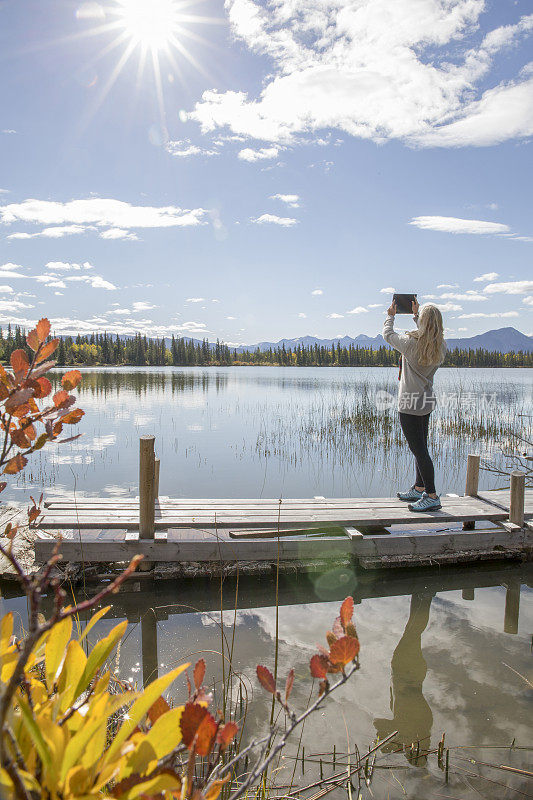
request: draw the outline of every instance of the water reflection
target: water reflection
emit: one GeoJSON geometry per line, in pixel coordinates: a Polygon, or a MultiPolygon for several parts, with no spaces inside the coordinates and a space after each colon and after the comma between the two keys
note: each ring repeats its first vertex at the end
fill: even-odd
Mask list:
{"type": "Polygon", "coordinates": [[[384,739],[396,730],[398,734],[388,746],[388,752],[396,751],[399,742],[403,748],[408,760],[417,766],[425,766],[427,758],[426,754],[430,749],[431,730],[433,721],[432,711],[423,693],[423,685],[427,670],[427,665],[422,652],[422,635],[428,625],[431,603],[434,595],[424,594],[414,594],[411,598],[409,618],[402,636],[394,651],[391,663],[392,682],[391,689],[391,709],[394,718],[375,718],[374,723],[379,738],[384,739]],[[420,747],[415,747],[415,743],[420,743],[420,747]]]}

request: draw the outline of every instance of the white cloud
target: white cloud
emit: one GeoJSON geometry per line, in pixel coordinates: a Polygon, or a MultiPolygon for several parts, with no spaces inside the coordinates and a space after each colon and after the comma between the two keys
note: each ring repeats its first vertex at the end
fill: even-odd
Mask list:
{"type": "Polygon", "coordinates": [[[11,312],[15,310],[27,309],[35,307],[33,305],[24,303],[20,301],[14,300],[0,300],[0,311],[4,311],[11,312]]]}
{"type": "Polygon", "coordinates": [[[185,158],[199,155],[208,157],[217,155],[219,151],[215,149],[210,149],[192,143],[190,139],[185,139],[185,140],[168,141],[165,148],[169,154],[176,157],[185,158]]]}
{"type": "Polygon", "coordinates": [[[251,218],[250,222],[257,224],[273,224],[284,227],[292,227],[300,222],[296,219],[288,217],[281,217],[277,215],[265,213],[256,218],[251,218]]]}
{"type": "Polygon", "coordinates": [[[519,294],[524,294],[533,291],[533,280],[523,280],[518,281],[495,283],[491,283],[484,287],[483,291],[488,294],[502,293],[514,295],[519,294]]]}
{"type": "Polygon", "coordinates": [[[449,289],[458,288],[459,286],[459,284],[455,284],[441,284],[437,285],[437,288],[440,289],[449,289]]]}
{"type": "Polygon", "coordinates": [[[526,304],[527,305],[533,306],[533,295],[528,295],[530,296],[527,296],[522,299],[522,303],[526,304]]]}
{"type": "Polygon", "coordinates": [[[138,241],[138,237],[136,233],[119,228],[110,228],[105,230],[100,233],[100,237],[104,239],[119,240],[129,240],[138,241]]]}
{"type": "Polygon", "coordinates": [[[368,307],[370,309],[380,308],[383,307],[383,304],[379,303],[375,303],[373,304],[369,304],[368,307]]]}
{"type": "Polygon", "coordinates": [[[368,313],[368,309],[362,306],[357,306],[352,309],[352,310],[345,312],[349,314],[355,314],[353,315],[364,313],[368,313]]]}
{"type": "Polygon", "coordinates": [[[511,231],[507,225],[503,224],[479,220],[464,219],[452,217],[436,216],[419,216],[412,219],[409,224],[422,229],[457,234],[499,234],[511,231]]]}
{"type": "Polygon", "coordinates": [[[189,303],[196,303],[205,302],[205,298],[201,297],[194,297],[190,298],[187,298],[186,302],[189,303]]]}
{"type": "Polygon", "coordinates": [[[487,282],[494,281],[500,275],[496,272],[489,272],[476,277],[472,280],[475,282],[487,282]]]}
{"type": "Polygon", "coordinates": [[[380,293],[387,294],[392,294],[396,291],[394,287],[385,287],[381,289],[380,288],[380,293]]]}
{"type": "Polygon", "coordinates": [[[275,194],[270,196],[270,199],[278,200],[286,204],[292,208],[299,208],[299,195],[295,194],[275,194]]]}
{"type": "Polygon", "coordinates": [[[238,152],[238,158],[251,163],[262,160],[268,160],[276,158],[279,155],[280,149],[279,147],[268,147],[259,149],[245,148],[238,152]]]}
{"type": "Polygon", "coordinates": [[[133,303],[133,310],[136,312],[146,311],[151,310],[157,308],[157,306],[143,301],[137,301],[133,303]]]}
{"type": "MultiPolygon", "coordinates": [[[[72,224],[74,225],[58,226],[54,226],[45,228],[40,231],[34,233],[18,232],[11,234],[6,237],[8,239],[30,239],[39,237],[52,238],[62,238],[65,236],[85,233],[89,230],[95,228],[72,224]]],[[[2,212],[0,207],[0,216],[2,212]]]]}
{"type": "Polygon", "coordinates": [[[226,316],[225,319],[228,320],[232,321],[238,319],[234,316],[226,316]]]}
{"type": "Polygon", "coordinates": [[[112,309],[105,313],[109,314],[118,315],[120,316],[131,315],[132,311],[130,309],[126,308],[117,307],[112,309]]]}
{"type": "Polygon", "coordinates": [[[300,312],[299,314],[298,312],[298,317],[303,319],[307,318],[307,316],[304,312],[300,312]]]}
{"type": "Polygon", "coordinates": [[[53,271],[60,271],[64,272],[69,271],[83,271],[93,269],[93,265],[86,261],[81,264],[73,262],[52,261],[45,264],[46,268],[53,271]]]}
{"type": "Polygon", "coordinates": [[[463,314],[459,316],[459,319],[489,318],[511,318],[519,316],[518,312],[514,311],[509,311],[507,312],[481,313],[477,313],[463,314]]]}
{"type": "Polygon", "coordinates": [[[174,206],[157,207],[149,206],[137,206],[115,199],[94,197],[66,202],[27,199],[20,203],[12,203],[0,206],[0,221],[5,224],[19,223],[38,224],[56,227],[46,229],[35,234],[28,234],[23,238],[30,238],[37,235],[54,235],[44,231],[63,231],[62,236],[67,232],[81,232],[98,229],[102,235],[103,229],[123,231],[138,228],[153,228],[186,227],[207,224],[204,218],[208,212],[203,208],[185,209],[174,206]]]}
{"type": "Polygon", "coordinates": [[[344,318],[344,315],[333,312],[333,313],[326,315],[328,319],[340,319],[344,318]]]}
{"type": "Polygon", "coordinates": [[[0,293],[3,294],[12,294],[14,291],[12,287],[8,285],[0,285],[0,293]]]}
{"type": "Polygon", "coordinates": [[[10,190],[2,188],[0,188],[0,194],[6,194],[10,193],[10,190]]]}
{"type": "Polygon", "coordinates": [[[322,289],[316,289],[311,292],[311,294],[314,296],[320,296],[324,293],[322,289]]]}
{"type": "Polygon", "coordinates": [[[442,311],[440,312],[445,312],[458,311],[462,310],[462,306],[451,302],[443,303],[433,303],[442,311]]]}
{"type": "Polygon", "coordinates": [[[400,139],[417,146],[441,146],[486,145],[533,134],[533,99],[527,70],[508,82],[495,83],[492,70],[494,60],[504,47],[521,43],[533,26],[533,14],[491,31],[480,41],[474,40],[488,6],[481,0],[457,0],[445,3],[432,0],[347,0],[328,4],[310,0],[282,0],[266,5],[257,0],[227,0],[226,7],[233,32],[253,53],[269,59],[269,73],[258,96],[249,96],[245,91],[207,91],[186,118],[197,121],[204,132],[225,128],[238,135],[276,143],[291,143],[322,130],[337,129],[356,137],[377,140],[400,139]]]}
{"type": "Polygon", "coordinates": [[[438,296],[432,295],[424,295],[425,299],[433,300],[438,299],[462,301],[482,302],[488,299],[485,295],[479,293],[472,290],[469,290],[464,293],[445,292],[438,296]]]}
{"type": "Polygon", "coordinates": [[[109,290],[116,290],[117,286],[97,275],[86,275],[82,276],[69,276],[64,279],[73,282],[83,282],[89,284],[93,288],[99,288],[109,290]]]}

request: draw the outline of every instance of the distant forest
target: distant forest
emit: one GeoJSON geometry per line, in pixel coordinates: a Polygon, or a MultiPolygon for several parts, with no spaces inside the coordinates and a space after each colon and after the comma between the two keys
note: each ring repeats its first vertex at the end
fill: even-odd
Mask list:
{"type": "MultiPolygon", "coordinates": [[[[266,351],[254,350],[239,352],[218,340],[213,345],[205,338],[200,344],[181,337],[172,336],[169,348],[163,339],[151,338],[138,334],[128,340],[104,333],[61,338],[56,355],[58,366],[101,366],[227,366],[250,365],[349,367],[368,366],[395,366],[398,362],[398,352],[384,347],[374,350],[362,347],[333,345],[328,347],[315,345],[293,348],[272,348],[266,351]]],[[[447,353],[444,366],[467,367],[533,367],[533,352],[507,353],[491,352],[483,349],[471,350],[455,349],[447,353]]],[[[13,350],[25,347],[25,331],[19,327],[9,327],[5,333],[0,327],[0,360],[7,363],[13,350]]]]}

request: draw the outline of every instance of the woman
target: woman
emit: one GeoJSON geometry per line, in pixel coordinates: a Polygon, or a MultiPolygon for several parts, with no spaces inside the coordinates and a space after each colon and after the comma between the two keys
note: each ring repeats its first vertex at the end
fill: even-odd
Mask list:
{"type": "Polygon", "coordinates": [[[443,360],[446,348],[443,336],[443,324],[441,312],[435,305],[425,304],[419,313],[419,304],[415,301],[412,308],[417,330],[406,334],[399,334],[394,331],[396,308],[394,301],[389,308],[383,330],[384,340],[401,353],[399,394],[398,403],[400,425],[416,463],[415,485],[407,491],[398,493],[399,500],[408,502],[410,511],[421,512],[439,510],[441,506],[440,499],[435,490],[434,477],[434,466],[427,447],[429,417],[437,402],[433,390],[433,376],[443,360]]]}

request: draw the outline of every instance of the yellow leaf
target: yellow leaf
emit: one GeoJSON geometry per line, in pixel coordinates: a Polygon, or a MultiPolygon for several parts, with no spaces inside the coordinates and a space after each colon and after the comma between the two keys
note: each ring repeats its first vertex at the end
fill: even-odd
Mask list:
{"type": "Polygon", "coordinates": [[[70,617],[56,624],[52,629],[45,648],[45,672],[48,689],[51,691],[56,681],[57,673],[65,655],[65,650],[70,639],[72,631],[72,621],[70,617]]]}
{"type": "Polygon", "coordinates": [[[181,741],[182,738],[180,724],[180,719],[183,712],[184,705],[170,710],[164,714],[155,722],[146,736],[146,740],[150,743],[154,750],[158,759],[162,758],[172,751],[181,741]]]}
{"type": "Polygon", "coordinates": [[[94,615],[93,615],[88,623],[79,637],[78,641],[80,642],[87,636],[90,631],[94,626],[111,608],[111,606],[107,606],[97,611],[94,615]]]}
{"type": "Polygon", "coordinates": [[[108,636],[98,642],[89,654],[85,668],[76,688],[74,697],[79,696],[82,692],[86,690],[89,684],[98,670],[108,657],[117,643],[125,633],[127,626],[127,621],[125,620],[112,629],[108,636]]]}
{"type": "Polygon", "coordinates": [[[87,659],[83,650],[77,640],[71,640],[68,645],[64,663],[58,682],[58,691],[60,695],[60,709],[62,713],[65,713],[72,703],[75,698],[75,690],[86,666],[87,659]]]}
{"type": "Polygon", "coordinates": [[[9,647],[10,640],[13,634],[13,613],[9,612],[3,616],[0,626],[0,652],[3,656],[4,651],[9,647]]]}
{"type": "Polygon", "coordinates": [[[89,792],[92,783],[91,776],[87,769],[78,765],[71,769],[65,779],[65,789],[64,794],[68,797],[78,797],[89,792]]]}
{"type": "Polygon", "coordinates": [[[34,718],[31,710],[23,698],[19,695],[18,700],[18,704],[22,714],[22,720],[30,736],[33,740],[34,745],[45,768],[49,771],[53,769],[51,755],[47,744],[44,739],[39,726],[34,718]]]}
{"type": "Polygon", "coordinates": [[[147,686],[142,694],[135,702],[129,712],[128,719],[123,722],[106,754],[108,763],[119,752],[122,745],[151,707],[155,701],[168,687],[189,665],[188,663],[176,668],[167,674],[157,679],[147,686]]]}
{"type": "Polygon", "coordinates": [[[147,795],[149,798],[165,791],[179,791],[181,788],[181,782],[178,776],[166,774],[161,774],[156,777],[147,781],[138,784],[128,791],[119,795],[120,800],[132,800],[142,795],[147,795]]]}
{"type": "Polygon", "coordinates": [[[14,648],[8,652],[3,654],[1,662],[0,679],[3,684],[7,683],[10,679],[15,669],[18,658],[18,652],[14,648]]]}
{"type": "Polygon", "coordinates": [[[37,719],[40,730],[49,750],[52,764],[49,770],[50,786],[55,788],[56,783],[66,745],[66,741],[68,734],[65,728],[58,725],[49,718],[47,718],[43,715],[39,715],[37,719]]]}

